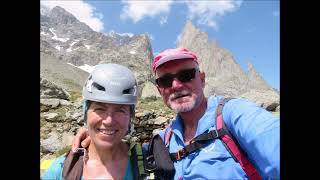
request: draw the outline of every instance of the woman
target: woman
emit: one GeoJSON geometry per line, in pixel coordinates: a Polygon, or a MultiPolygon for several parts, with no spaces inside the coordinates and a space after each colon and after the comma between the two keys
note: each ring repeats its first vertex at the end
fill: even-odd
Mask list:
{"type": "Polygon", "coordinates": [[[137,100],[137,85],[133,73],[127,68],[123,66],[115,64],[98,64],[89,76],[82,93],[84,100],[84,116],[87,126],[91,142],[87,150],[80,148],[75,152],[71,151],[66,155],[60,157],[51,165],[42,178],[43,179],[133,179],[132,168],[129,157],[130,145],[122,141],[124,137],[128,132],[130,128],[130,119],[134,117],[135,107],[137,100]]]}

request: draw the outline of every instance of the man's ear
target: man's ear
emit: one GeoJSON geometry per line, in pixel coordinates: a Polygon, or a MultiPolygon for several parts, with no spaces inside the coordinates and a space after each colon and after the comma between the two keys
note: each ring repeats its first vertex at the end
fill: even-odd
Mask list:
{"type": "Polygon", "coordinates": [[[202,83],[202,88],[206,87],[205,86],[205,72],[200,72],[200,76],[202,83]]]}
{"type": "Polygon", "coordinates": [[[159,85],[155,85],[160,95],[161,95],[161,92],[158,86],[159,85]]]}

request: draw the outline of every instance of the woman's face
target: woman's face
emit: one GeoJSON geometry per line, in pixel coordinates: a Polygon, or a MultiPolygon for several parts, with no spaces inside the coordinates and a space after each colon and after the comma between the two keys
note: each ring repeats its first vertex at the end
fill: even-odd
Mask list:
{"type": "Polygon", "coordinates": [[[88,131],[92,141],[96,146],[103,148],[109,148],[115,145],[117,145],[126,134],[128,130],[130,121],[130,106],[128,105],[110,104],[106,103],[92,102],[87,112],[87,121],[88,131]]]}

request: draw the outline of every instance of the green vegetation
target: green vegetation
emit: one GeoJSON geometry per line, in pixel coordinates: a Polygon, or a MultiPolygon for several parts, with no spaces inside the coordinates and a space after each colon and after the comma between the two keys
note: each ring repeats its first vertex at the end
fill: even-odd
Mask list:
{"type": "Polygon", "coordinates": [[[57,157],[61,156],[62,155],[70,150],[71,150],[71,145],[69,145],[65,147],[55,152],[54,151],[54,156],[57,157]]]}
{"type": "Polygon", "coordinates": [[[75,101],[80,98],[82,98],[82,93],[77,91],[70,91],[69,93],[71,97],[70,96],[70,100],[74,102],[75,101]]]}
{"type": "Polygon", "coordinates": [[[47,123],[47,121],[42,117],[40,117],[40,127],[44,127],[47,123]]]}
{"type": "Polygon", "coordinates": [[[81,89],[80,85],[79,85],[72,80],[70,79],[64,79],[62,80],[63,84],[64,84],[68,87],[73,90],[81,89]]]}
{"type": "Polygon", "coordinates": [[[272,114],[276,116],[280,116],[280,112],[272,112],[272,114]]]}

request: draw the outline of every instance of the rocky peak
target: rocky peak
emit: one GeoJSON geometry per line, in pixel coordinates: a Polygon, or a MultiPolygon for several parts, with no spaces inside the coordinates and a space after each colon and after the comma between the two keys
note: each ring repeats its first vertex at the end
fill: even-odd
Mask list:
{"type": "MultiPolygon", "coordinates": [[[[150,65],[153,58],[151,44],[147,34],[137,35],[123,35],[115,32],[105,33],[96,32],[92,30],[85,24],[76,19],[76,17],[60,7],[54,7],[48,15],[41,15],[41,38],[40,51],[51,56],[51,57],[59,60],[63,63],[70,63],[76,66],[82,66],[86,64],[92,66],[103,63],[118,63],[126,66],[133,70],[138,80],[138,84],[142,87],[145,82],[151,79],[151,74],[150,65]]],[[[50,56],[43,56],[43,58],[47,58],[50,56]]],[[[44,70],[41,72],[48,72],[44,70]]]]}
{"type": "Polygon", "coordinates": [[[261,76],[255,69],[253,65],[250,63],[247,64],[248,70],[247,74],[248,78],[248,83],[249,89],[263,89],[268,90],[268,89],[272,90],[272,89],[261,76]]]}
{"type": "Polygon", "coordinates": [[[278,93],[270,93],[275,91],[268,85],[250,63],[248,66],[248,72],[246,73],[242,70],[240,66],[235,60],[232,54],[229,50],[221,48],[215,40],[209,41],[207,33],[201,31],[193,25],[191,21],[187,21],[181,34],[180,39],[178,43],[178,47],[184,47],[189,49],[197,54],[199,62],[200,69],[205,72],[206,76],[206,83],[204,91],[206,96],[211,95],[222,95],[229,96],[238,97],[245,93],[248,98],[248,94],[252,94],[258,90],[260,94],[266,92],[272,96],[278,96],[271,99],[279,99],[279,96],[275,95],[278,93]]]}
{"type": "Polygon", "coordinates": [[[57,22],[61,23],[62,24],[71,24],[78,21],[75,16],[70,13],[64,9],[59,6],[57,6],[53,8],[50,13],[49,16],[57,22]]]}

